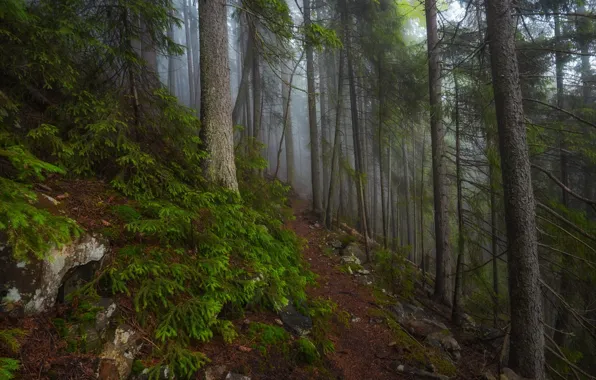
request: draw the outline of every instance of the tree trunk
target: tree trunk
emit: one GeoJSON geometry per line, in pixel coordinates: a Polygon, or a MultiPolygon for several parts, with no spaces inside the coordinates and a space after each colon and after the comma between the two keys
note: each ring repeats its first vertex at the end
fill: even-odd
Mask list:
{"type": "Polygon", "coordinates": [[[197,0],[192,0],[191,12],[189,13],[191,29],[190,27],[190,34],[192,47],[193,65],[193,86],[194,92],[193,96],[194,102],[191,106],[197,110],[198,115],[200,111],[200,70],[199,63],[200,65],[198,34],[198,17],[197,0]]]}
{"type": "MultiPolygon", "coordinates": [[[[317,124],[315,83],[314,72],[314,65],[313,48],[310,41],[306,41],[305,51],[306,49],[307,71],[308,102],[309,124],[311,155],[311,173],[312,191],[313,211],[317,214],[322,213],[322,204],[321,169],[320,138],[317,124]]],[[[304,23],[307,30],[311,27],[311,17],[310,0],[303,0],[304,16],[304,23]]]]}
{"type": "MultiPolygon", "coordinates": [[[[497,206],[496,193],[498,184],[495,165],[489,160],[489,176],[490,198],[491,239],[492,266],[493,282],[493,290],[494,294],[493,307],[493,323],[494,327],[498,327],[499,303],[499,285],[498,262],[498,247],[499,247],[497,235],[497,206]]],[[[487,133],[487,146],[489,147],[494,145],[495,140],[492,133],[487,133]]]]}
{"type": "MultiPolygon", "coordinates": [[[[176,79],[177,65],[176,63],[178,59],[177,55],[171,54],[168,58],[168,78],[167,82],[168,88],[170,92],[173,96],[177,96],[176,89],[176,79]]],[[[171,41],[175,41],[175,29],[176,25],[173,23],[169,27],[167,32],[167,36],[171,41]]],[[[173,16],[173,13],[170,15],[173,16]]]]}
{"type": "Polygon", "coordinates": [[[183,0],[184,25],[185,29],[186,43],[187,66],[188,74],[189,98],[188,106],[192,108],[196,104],[194,94],[195,94],[194,85],[194,70],[193,57],[191,37],[190,14],[190,8],[189,4],[191,0],[183,0]]]}
{"type": "Polygon", "coordinates": [[[515,48],[515,26],[513,22],[513,8],[510,0],[492,0],[487,3],[487,17],[493,84],[500,148],[508,242],[508,257],[511,321],[509,366],[521,376],[540,380],[545,379],[544,341],[542,319],[542,302],[536,232],[535,207],[531,178],[530,162],[527,143],[518,66],[515,48]]]}
{"type": "Polygon", "coordinates": [[[335,189],[336,165],[339,172],[341,170],[341,166],[339,162],[336,164],[339,148],[340,148],[342,111],[343,103],[343,73],[344,59],[343,50],[340,50],[337,92],[336,108],[335,127],[332,155],[330,165],[329,187],[327,199],[325,218],[325,224],[328,229],[330,229],[332,224],[332,199],[335,189]]]}
{"type": "Polygon", "coordinates": [[[403,167],[404,173],[405,203],[406,233],[407,241],[407,245],[410,247],[409,252],[409,259],[412,260],[413,256],[413,236],[411,216],[411,208],[410,187],[409,172],[407,151],[407,147],[405,138],[403,138],[402,141],[403,167]]]}
{"type": "Polygon", "coordinates": [[[199,22],[201,38],[200,40],[202,81],[201,118],[202,125],[201,132],[201,139],[208,155],[203,164],[206,179],[234,191],[238,190],[234,157],[233,133],[230,80],[228,48],[227,11],[225,0],[200,0],[199,22]]]}
{"type": "Polygon", "coordinates": [[[260,62],[258,48],[256,47],[257,31],[258,26],[256,18],[249,20],[250,37],[252,40],[253,47],[252,58],[252,78],[253,112],[253,138],[257,141],[260,137],[261,132],[262,110],[262,106],[261,104],[262,100],[260,62]]]}
{"type": "Polygon", "coordinates": [[[462,192],[461,154],[461,138],[460,131],[459,108],[459,90],[457,74],[454,71],[455,103],[456,146],[456,174],[457,196],[457,209],[458,231],[458,251],[456,267],[455,286],[453,296],[452,320],[455,325],[460,326],[463,320],[462,313],[462,297],[463,293],[462,288],[462,276],[464,249],[464,232],[462,192]]]}
{"type": "Polygon", "coordinates": [[[434,299],[445,304],[450,304],[446,273],[448,266],[450,254],[448,223],[448,206],[447,181],[444,163],[445,144],[444,139],[444,127],[442,122],[441,97],[441,69],[439,59],[439,43],[437,25],[437,11],[436,0],[425,0],[425,6],[427,29],[427,38],[429,65],[429,97],[431,112],[431,135],[434,203],[435,216],[436,264],[434,299]]]}
{"type": "MultiPolygon", "coordinates": [[[[556,85],[557,93],[556,100],[558,109],[564,109],[563,66],[563,54],[558,50],[562,49],[561,42],[561,24],[559,15],[555,14],[554,18],[556,50],[555,56],[556,76],[556,85]]],[[[565,347],[567,335],[566,331],[569,327],[569,312],[565,305],[559,305],[555,323],[555,330],[553,338],[555,342],[558,346],[565,347]]],[[[572,298],[573,292],[571,289],[572,283],[568,273],[573,267],[573,261],[571,257],[567,255],[562,255],[562,264],[563,268],[560,272],[561,279],[560,286],[560,292],[567,302],[572,298]]],[[[563,132],[559,133],[560,155],[560,173],[561,181],[564,186],[569,187],[568,172],[568,159],[566,151],[565,136],[563,132]]],[[[561,188],[560,202],[565,208],[569,207],[568,192],[561,188]]]]}
{"type": "Polygon", "coordinates": [[[384,145],[383,140],[384,104],[382,74],[382,64],[383,54],[380,54],[378,64],[378,89],[379,107],[378,118],[379,126],[378,124],[379,154],[379,172],[381,196],[381,206],[383,237],[383,245],[384,249],[388,249],[388,242],[387,225],[385,205],[384,175],[383,170],[383,147],[384,145]]]}
{"type": "MultiPolygon", "coordinates": [[[[355,165],[355,177],[357,197],[358,215],[358,219],[361,231],[367,242],[368,232],[367,219],[365,205],[365,198],[363,180],[363,169],[360,145],[360,135],[358,109],[354,73],[352,60],[351,43],[351,38],[348,33],[348,18],[347,1],[343,0],[342,5],[343,5],[342,16],[344,44],[346,49],[348,68],[348,73],[350,97],[350,103],[352,124],[355,165]]],[[[365,247],[368,260],[368,247],[365,247]]]]}
{"type": "Polygon", "coordinates": [[[242,68],[241,77],[238,90],[238,94],[236,98],[232,114],[234,123],[238,123],[240,122],[242,110],[245,104],[249,103],[249,98],[247,97],[249,84],[249,79],[252,68],[253,58],[252,38],[247,38],[245,42],[246,48],[245,46],[244,60],[242,64],[242,68]]]}

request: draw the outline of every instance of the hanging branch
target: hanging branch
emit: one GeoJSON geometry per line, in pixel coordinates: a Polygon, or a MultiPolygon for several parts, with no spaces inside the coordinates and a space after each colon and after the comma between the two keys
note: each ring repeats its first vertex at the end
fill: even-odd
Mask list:
{"type": "Polygon", "coordinates": [[[560,187],[566,192],[577,199],[584,202],[588,204],[596,211],[596,201],[586,198],[576,193],[563,183],[546,169],[535,164],[531,164],[531,168],[532,167],[544,173],[560,187]]]}

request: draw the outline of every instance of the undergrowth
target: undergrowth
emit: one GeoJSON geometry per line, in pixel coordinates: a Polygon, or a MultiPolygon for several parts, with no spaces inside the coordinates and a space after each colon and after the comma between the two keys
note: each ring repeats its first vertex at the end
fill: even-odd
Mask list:
{"type": "MultiPolygon", "coordinates": [[[[4,347],[12,354],[17,354],[21,346],[20,339],[26,335],[25,331],[18,329],[11,329],[7,330],[0,330],[0,348],[4,347]]],[[[18,370],[20,365],[20,361],[14,358],[0,357],[0,380],[10,380],[16,377],[16,373],[18,370]]]]}
{"type": "MultiPolygon", "coordinates": [[[[209,360],[194,348],[217,334],[227,341],[232,341],[237,334],[231,322],[222,317],[223,308],[242,309],[251,304],[277,310],[292,299],[298,302],[305,299],[304,287],[314,278],[302,266],[300,255],[301,243],[294,233],[282,227],[288,215],[287,198],[288,188],[277,181],[271,182],[255,174],[264,167],[264,160],[253,152],[244,156],[237,154],[240,193],[215,188],[204,180],[200,168],[205,155],[199,137],[200,124],[193,111],[184,107],[163,88],[131,47],[130,40],[139,39],[138,31],[127,27],[131,19],[151,20],[144,29],[154,37],[156,51],[165,55],[181,53],[180,47],[160,33],[179,21],[171,16],[171,2],[126,1],[115,10],[99,6],[89,11],[84,0],[65,1],[58,8],[53,1],[41,0],[27,7],[22,0],[7,0],[10,7],[0,10],[0,44],[6,48],[0,60],[0,193],[0,229],[7,237],[16,260],[45,258],[50,248],[66,244],[84,232],[74,220],[39,207],[36,186],[49,175],[71,178],[102,178],[130,201],[111,211],[124,225],[124,231],[111,230],[111,235],[119,241],[112,263],[91,286],[84,287],[78,297],[93,297],[100,285],[107,284],[112,293],[132,297],[135,313],[133,317],[153,343],[152,357],[157,363],[150,371],[156,375],[165,365],[180,378],[189,378],[209,360]],[[115,73],[123,76],[106,82],[115,73]]],[[[3,359],[1,368],[12,373],[18,363],[3,359]]]]}

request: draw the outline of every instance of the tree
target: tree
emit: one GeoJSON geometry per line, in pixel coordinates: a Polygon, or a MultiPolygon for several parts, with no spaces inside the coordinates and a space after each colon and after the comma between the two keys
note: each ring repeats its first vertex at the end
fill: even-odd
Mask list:
{"type": "MultiPolygon", "coordinates": [[[[307,67],[308,114],[310,138],[311,158],[311,174],[312,192],[313,210],[317,213],[322,213],[322,198],[321,169],[320,138],[318,130],[316,110],[315,77],[313,49],[312,43],[307,36],[305,43],[307,67]]],[[[303,0],[304,26],[308,34],[312,25],[311,16],[310,0],[303,0]]]]}
{"type": "Polygon", "coordinates": [[[199,9],[200,45],[201,91],[201,138],[208,156],[204,161],[204,171],[207,179],[237,192],[238,188],[234,155],[232,113],[228,50],[227,9],[225,0],[200,0],[199,9]]]}
{"type": "Polygon", "coordinates": [[[545,379],[544,341],[542,319],[542,304],[535,218],[535,204],[531,180],[531,174],[518,65],[515,42],[515,27],[513,21],[513,9],[511,0],[492,0],[487,3],[487,19],[494,93],[502,168],[508,243],[508,260],[511,321],[509,366],[524,377],[536,379],[545,379]]]}
{"type": "Polygon", "coordinates": [[[441,89],[441,69],[439,59],[439,43],[437,25],[437,9],[436,0],[425,0],[425,7],[427,30],[427,42],[429,66],[429,103],[431,111],[430,118],[432,154],[433,189],[434,197],[435,239],[436,261],[434,298],[442,303],[450,304],[446,273],[450,255],[448,221],[448,207],[447,180],[444,163],[445,146],[444,137],[444,127],[442,122],[441,89]]]}

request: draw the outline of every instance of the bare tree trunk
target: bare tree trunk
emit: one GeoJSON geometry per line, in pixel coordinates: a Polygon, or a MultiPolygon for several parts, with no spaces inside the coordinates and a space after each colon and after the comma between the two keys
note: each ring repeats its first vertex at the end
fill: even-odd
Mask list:
{"type": "Polygon", "coordinates": [[[351,39],[348,33],[348,19],[347,0],[343,0],[342,21],[344,29],[344,42],[346,50],[348,67],[348,74],[350,93],[352,123],[354,146],[356,180],[356,187],[358,203],[358,218],[361,224],[361,231],[365,238],[365,246],[367,261],[370,260],[367,241],[368,241],[368,230],[365,203],[365,196],[363,182],[363,169],[360,145],[360,136],[358,110],[355,82],[352,60],[351,43],[351,39]]]}
{"type": "Polygon", "coordinates": [[[453,294],[453,299],[452,320],[455,325],[461,325],[463,319],[462,302],[461,298],[463,294],[462,288],[463,264],[463,259],[465,246],[464,233],[462,193],[461,153],[461,140],[460,131],[459,108],[459,90],[457,74],[454,71],[455,103],[456,144],[456,168],[457,202],[458,236],[458,250],[455,281],[455,288],[453,294]]]}
{"type": "MultiPolygon", "coordinates": [[[[493,311],[493,324],[496,328],[498,324],[499,306],[499,285],[498,262],[498,252],[497,223],[497,207],[496,192],[498,183],[495,171],[495,166],[489,160],[490,209],[491,227],[491,243],[492,263],[494,300],[493,311]]],[[[497,145],[491,132],[487,136],[487,146],[497,145]]]]}
{"type": "MultiPolygon", "coordinates": [[[[168,80],[167,82],[169,91],[173,96],[177,96],[176,91],[176,77],[177,67],[176,63],[179,57],[173,54],[168,57],[168,80]]],[[[172,24],[168,29],[167,36],[170,40],[175,41],[175,24],[172,24]]],[[[173,14],[170,15],[173,16],[173,14]]]]}
{"type": "Polygon", "coordinates": [[[339,149],[340,149],[342,111],[343,103],[343,87],[344,59],[343,50],[340,50],[337,92],[336,108],[335,129],[332,154],[330,165],[329,187],[327,199],[325,218],[325,224],[328,229],[330,229],[332,224],[332,199],[335,189],[336,180],[335,179],[336,165],[338,171],[341,171],[341,166],[339,162],[336,164],[339,149]]]}
{"type": "Polygon", "coordinates": [[[238,190],[234,157],[233,133],[229,63],[228,48],[227,13],[226,0],[200,0],[199,20],[201,39],[200,38],[202,82],[201,120],[202,124],[201,133],[201,139],[208,155],[203,164],[206,179],[234,191],[238,190]]]}
{"type": "MultiPolygon", "coordinates": [[[[317,214],[322,213],[322,201],[321,197],[322,193],[321,181],[320,140],[317,123],[316,106],[316,99],[315,88],[313,48],[310,41],[306,41],[305,51],[306,49],[307,71],[308,103],[310,140],[311,152],[311,175],[312,189],[313,211],[317,214]]],[[[308,29],[311,24],[311,15],[310,0],[303,0],[304,16],[304,20],[305,28],[308,29]]]]}
{"type": "Polygon", "coordinates": [[[448,208],[447,181],[444,163],[445,144],[444,139],[444,127],[442,123],[441,88],[441,69],[439,59],[439,43],[437,25],[437,11],[436,0],[425,0],[425,5],[427,29],[427,37],[429,64],[429,87],[431,115],[431,133],[434,201],[435,217],[436,263],[434,299],[445,304],[450,304],[449,294],[447,284],[446,269],[448,265],[450,253],[448,223],[448,208]]]}
{"type": "Polygon", "coordinates": [[[256,141],[260,138],[262,117],[262,88],[259,53],[256,47],[257,29],[258,27],[256,18],[249,20],[250,39],[252,39],[252,43],[254,47],[252,55],[252,84],[253,106],[253,137],[256,141]]]}
{"type": "Polygon", "coordinates": [[[508,258],[511,319],[509,366],[521,376],[541,380],[546,378],[545,371],[544,340],[542,318],[542,302],[537,244],[534,197],[531,181],[531,173],[522,102],[522,97],[515,46],[515,26],[513,22],[513,7],[510,0],[492,0],[487,3],[487,18],[494,93],[499,136],[508,242],[508,258]]]}
{"type": "Polygon", "coordinates": [[[241,113],[244,106],[249,103],[249,98],[247,97],[249,84],[249,79],[252,68],[253,59],[252,55],[254,55],[252,45],[253,43],[252,38],[247,38],[245,42],[246,47],[245,48],[244,59],[242,67],[241,77],[238,90],[238,94],[236,98],[233,110],[233,120],[235,123],[239,123],[241,113]]]}
{"type": "Polygon", "coordinates": [[[384,180],[383,169],[383,145],[384,147],[383,138],[383,124],[384,120],[383,116],[384,108],[384,104],[382,74],[382,63],[383,55],[381,54],[379,58],[378,67],[378,87],[379,109],[378,119],[379,123],[378,128],[379,150],[379,175],[380,179],[381,201],[382,207],[381,207],[383,235],[383,245],[384,249],[388,249],[387,219],[386,221],[385,199],[384,180]]]}
{"type": "MultiPolygon", "coordinates": [[[[556,73],[557,105],[560,109],[564,109],[563,66],[563,55],[559,50],[561,48],[561,24],[559,14],[554,15],[556,51],[555,56],[556,73]]],[[[564,347],[566,343],[567,337],[566,331],[569,327],[569,312],[565,305],[559,305],[558,311],[555,322],[555,330],[553,339],[558,346],[564,347]]],[[[573,294],[571,290],[572,283],[569,277],[569,270],[573,268],[573,259],[567,255],[562,255],[562,264],[563,268],[560,272],[561,281],[560,284],[560,292],[567,302],[572,298],[573,294]]],[[[568,172],[568,160],[564,133],[559,133],[560,152],[560,167],[561,181],[564,186],[569,187],[568,172]]],[[[562,188],[560,198],[561,204],[565,207],[569,207],[568,193],[562,188]]]]}
{"type": "Polygon", "coordinates": [[[189,101],[189,107],[194,107],[195,103],[196,105],[194,94],[195,94],[194,83],[194,70],[193,57],[191,37],[190,22],[190,8],[189,4],[191,0],[183,0],[184,25],[185,29],[186,43],[187,67],[188,71],[189,101]]]}
{"type": "Polygon", "coordinates": [[[196,109],[198,115],[200,112],[200,103],[201,105],[200,96],[200,70],[199,63],[200,65],[198,34],[198,11],[197,7],[198,5],[197,0],[192,0],[192,9],[189,15],[191,28],[190,29],[190,34],[192,47],[193,65],[193,86],[194,92],[193,96],[194,102],[191,106],[196,109]]]}
{"type": "Polygon", "coordinates": [[[410,246],[409,255],[409,259],[412,260],[413,256],[413,236],[411,216],[411,210],[410,205],[411,201],[410,194],[410,187],[409,172],[407,151],[407,147],[405,138],[403,138],[402,141],[403,166],[404,174],[405,201],[406,221],[406,227],[407,245],[410,246]]]}
{"type": "Polygon", "coordinates": [[[277,178],[280,165],[280,158],[284,137],[285,136],[286,146],[286,157],[287,181],[289,185],[294,186],[294,161],[293,136],[291,114],[291,95],[293,78],[299,65],[302,60],[302,56],[300,56],[290,75],[287,69],[282,63],[281,73],[282,77],[282,93],[283,115],[283,127],[279,147],[277,154],[277,163],[274,175],[277,178]]]}

